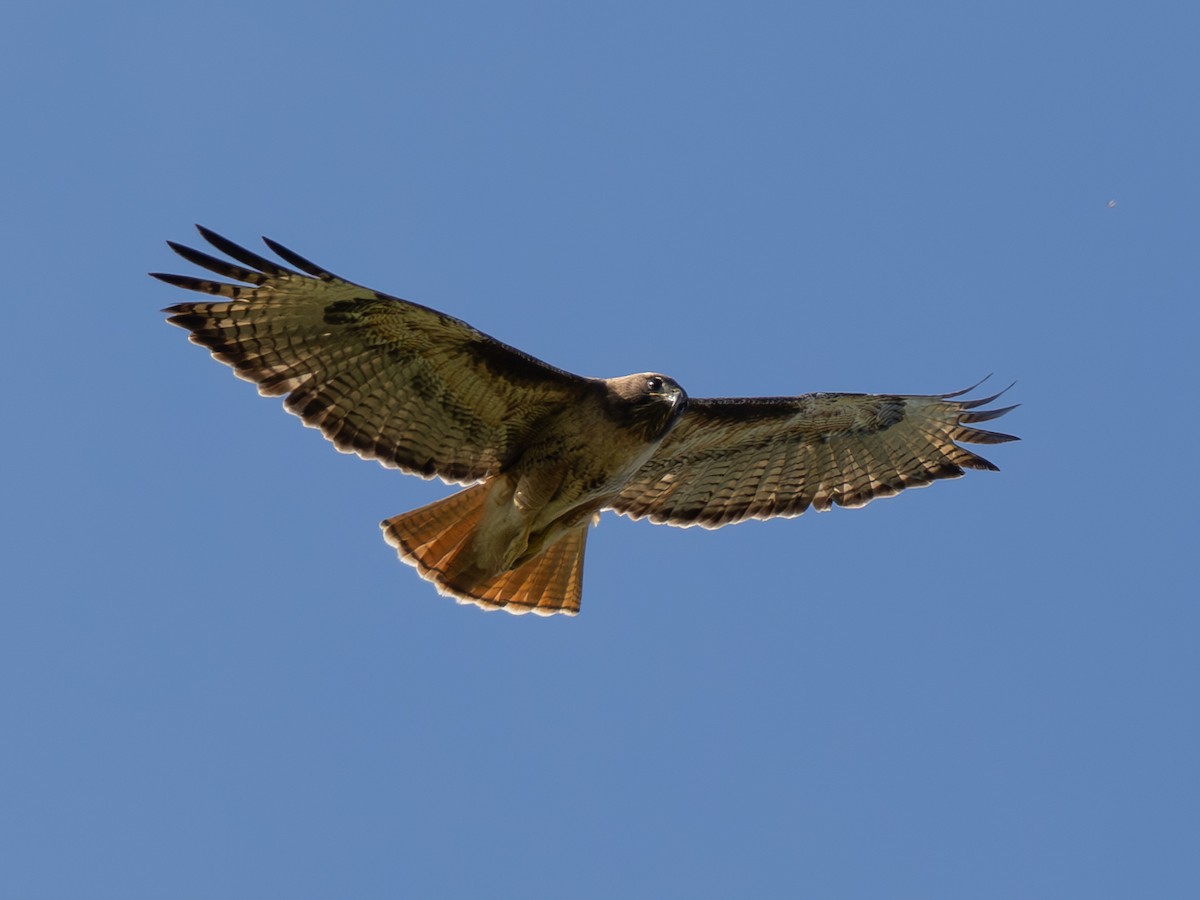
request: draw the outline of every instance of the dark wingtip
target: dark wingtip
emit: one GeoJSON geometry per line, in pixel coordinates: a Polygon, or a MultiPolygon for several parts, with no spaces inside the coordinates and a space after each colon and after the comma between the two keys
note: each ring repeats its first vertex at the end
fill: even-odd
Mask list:
{"type": "Polygon", "coordinates": [[[224,251],[225,246],[233,244],[229,239],[211,229],[197,223],[194,226],[203,239],[212,246],[224,251]]]}
{"type": "Polygon", "coordinates": [[[265,236],[260,236],[266,246],[280,257],[306,274],[328,282],[338,277],[285,246],[265,236]]]}
{"type": "Polygon", "coordinates": [[[958,418],[958,422],[966,424],[973,424],[993,420],[1005,415],[1022,405],[1020,404],[1015,404],[1005,407],[988,410],[974,410],[969,404],[962,404],[967,411],[961,413],[958,418]]]}
{"type": "Polygon", "coordinates": [[[240,263],[267,275],[274,276],[282,276],[294,274],[274,261],[268,259],[197,223],[196,227],[204,240],[221,252],[240,263]]]}
{"type": "Polygon", "coordinates": [[[989,373],[974,384],[961,390],[940,395],[941,398],[948,399],[964,395],[973,391],[992,377],[993,373],[989,373]]]}
{"type": "Polygon", "coordinates": [[[187,288],[198,279],[192,277],[169,273],[153,272],[149,272],[149,276],[176,287],[183,287],[187,288]]]}

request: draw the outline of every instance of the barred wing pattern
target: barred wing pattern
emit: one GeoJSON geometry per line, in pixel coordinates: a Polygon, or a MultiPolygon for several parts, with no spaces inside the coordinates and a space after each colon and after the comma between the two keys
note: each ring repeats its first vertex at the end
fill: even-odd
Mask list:
{"type": "Polygon", "coordinates": [[[299,272],[279,265],[199,226],[203,239],[241,265],[169,241],[171,248],[189,262],[242,285],[158,272],[153,276],[172,285],[224,298],[220,301],[183,303],[167,308],[168,321],[191,332],[190,340],[211,350],[213,356],[270,396],[286,395],[285,407],[331,440],[338,448],[426,478],[437,476],[451,483],[470,483],[494,474],[520,452],[529,431],[546,413],[578,400],[589,387],[589,380],[555,368],[498,341],[449,315],[345,281],[266,237],[264,243],[299,272]]]}
{"type": "Polygon", "coordinates": [[[989,444],[1017,440],[1013,436],[973,428],[974,424],[997,418],[1015,407],[979,410],[1005,392],[975,400],[954,400],[975,388],[941,395],[876,395],[821,393],[789,398],[692,399],[682,421],[645,465],[629,480],[609,506],[618,513],[662,524],[713,528],[747,519],[798,516],[810,507],[825,511],[835,504],[852,508],[908,488],[927,485],[935,480],[962,476],[966,468],[996,470],[996,466],[956,442],[989,444]]]}

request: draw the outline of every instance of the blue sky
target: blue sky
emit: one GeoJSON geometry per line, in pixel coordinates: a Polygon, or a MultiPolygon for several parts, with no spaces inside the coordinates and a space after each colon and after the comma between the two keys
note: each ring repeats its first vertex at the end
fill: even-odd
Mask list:
{"type": "Polygon", "coordinates": [[[1200,835],[1196,437],[1190,387],[1196,377],[1200,15],[1191,4],[713,3],[162,4],[42,4],[9,11],[0,44],[7,346],[0,363],[8,387],[0,555],[7,588],[0,609],[0,884],[24,898],[525,896],[928,898],[1197,897],[1200,835]],[[445,310],[552,363],[589,375],[664,370],[695,395],[953,391],[991,372],[1022,407],[1002,423],[1024,440],[985,451],[1002,468],[852,510],[702,532],[606,517],[590,537],[582,615],[572,620],[486,614],[439,597],[380,540],[377,522],[449,491],[337,452],[163,323],[158,309],[183,297],[144,273],[187,270],[162,241],[194,241],[193,221],[249,244],[265,233],[351,279],[445,310]]]}

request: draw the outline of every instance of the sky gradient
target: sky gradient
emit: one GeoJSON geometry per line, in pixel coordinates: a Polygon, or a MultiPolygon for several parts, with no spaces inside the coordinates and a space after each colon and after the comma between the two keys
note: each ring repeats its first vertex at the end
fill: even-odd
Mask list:
{"type": "Polygon", "coordinates": [[[26,4],[0,35],[7,341],[0,363],[10,399],[3,448],[0,639],[0,883],[13,898],[456,897],[1184,898],[1200,896],[1200,745],[1195,411],[1200,168],[1200,14],[1189,4],[553,4],[156,4],[26,4]],[[159,309],[186,297],[144,273],[191,270],[163,242],[195,243],[194,221],[250,246],[264,233],[347,278],[448,312],[553,364],[590,376],[662,370],[696,396],[778,395],[820,390],[929,393],[960,389],[988,374],[1022,407],[995,424],[1023,441],[982,450],[1000,468],[849,510],[708,531],[666,528],[607,515],[589,537],[582,615],[544,620],[455,606],[394,557],[376,523],[450,491],[342,454],[165,324],[159,309]]]}

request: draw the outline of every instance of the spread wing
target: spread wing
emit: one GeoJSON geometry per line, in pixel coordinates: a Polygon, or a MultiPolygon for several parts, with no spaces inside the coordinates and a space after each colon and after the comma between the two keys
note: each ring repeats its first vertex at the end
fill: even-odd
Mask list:
{"type": "Polygon", "coordinates": [[[609,506],[619,513],[670,525],[716,527],[750,518],[799,515],[810,506],[823,511],[834,505],[860,507],[876,497],[893,495],[906,488],[926,485],[937,479],[960,477],[966,468],[994,470],[998,467],[961,446],[958,442],[989,444],[1015,440],[1013,436],[977,429],[972,425],[999,417],[1015,407],[979,410],[1001,394],[974,400],[954,400],[973,389],[948,394],[920,396],[819,393],[790,398],[691,399],[686,414],[649,461],[634,474],[609,506]]]}
{"type": "Polygon", "coordinates": [[[518,455],[530,430],[547,412],[577,400],[589,389],[591,381],[555,368],[494,339],[453,317],[343,280],[265,237],[266,244],[299,272],[265,259],[202,227],[203,238],[239,265],[169,241],[173,250],[189,262],[242,285],[178,275],[152,273],[169,284],[223,298],[214,302],[190,302],[168,307],[169,322],[191,332],[190,340],[210,349],[213,356],[270,396],[286,395],[285,407],[334,442],[338,449],[427,477],[437,475],[449,482],[470,483],[492,474],[518,455]]]}

